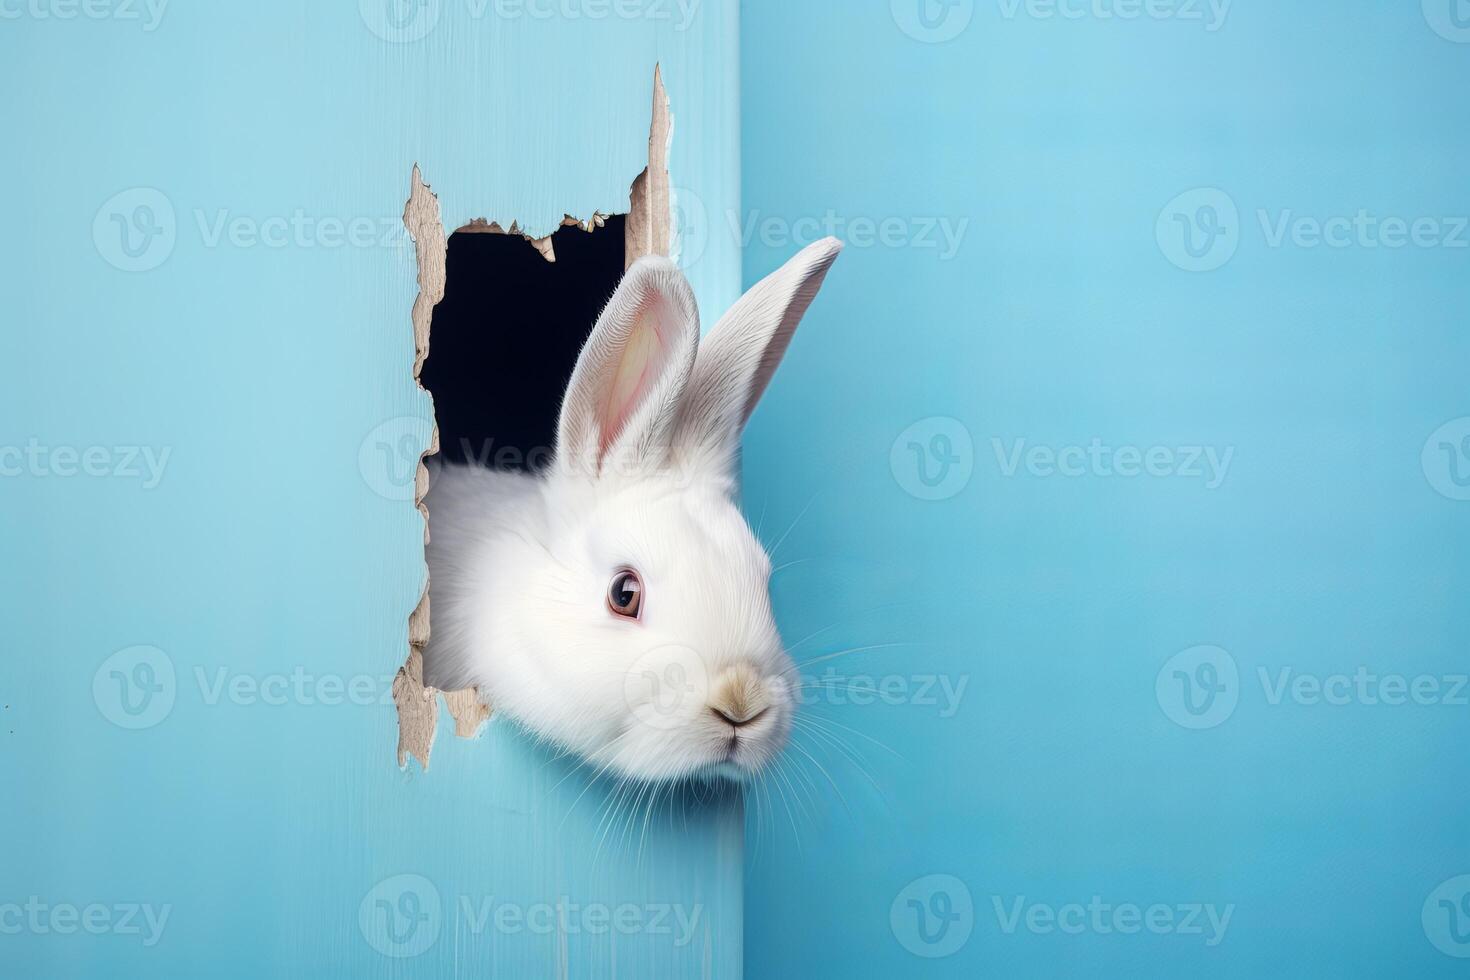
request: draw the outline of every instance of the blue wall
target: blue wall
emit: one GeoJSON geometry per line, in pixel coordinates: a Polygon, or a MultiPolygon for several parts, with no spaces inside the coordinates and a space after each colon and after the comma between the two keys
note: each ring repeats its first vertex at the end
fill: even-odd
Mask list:
{"type": "Polygon", "coordinates": [[[747,505],[780,548],[776,594],[784,629],[801,658],[881,644],[807,669],[839,691],[814,696],[802,744],[832,775],[852,813],[813,763],[794,753],[785,796],[752,807],[746,896],[748,973],[753,977],[1464,976],[1470,943],[1470,802],[1466,764],[1470,557],[1470,182],[1470,26],[1456,27],[1449,3],[1286,3],[1182,4],[956,2],[823,4],[746,0],[742,9],[742,143],[746,281],[768,272],[833,213],[848,244],[748,432],[747,505]],[[864,684],[886,681],[890,703],[858,704],[864,684]],[[952,251],[931,224],[960,235],[952,251]]]}
{"type": "Polygon", "coordinates": [[[1470,801],[1464,761],[1470,519],[1470,232],[1469,31],[1445,4],[1090,3],[747,3],[641,4],[627,17],[438,0],[395,29],[375,2],[0,6],[1,158],[10,233],[0,244],[0,325],[11,370],[0,390],[0,777],[0,974],[20,976],[396,976],[608,974],[737,976],[741,967],[740,811],[729,799],[690,805],[643,836],[603,817],[614,802],[497,725],[472,743],[441,733],[429,773],[391,764],[397,725],[384,699],[421,581],[418,515],[365,480],[358,451],[382,423],[429,412],[409,378],[413,256],[395,229],[416,161],[453,222],[482,214],[549,229],[563,213],[617,209],[645,156],[650,65],[661,60],[676,116],[673,161],[688,268],[708,317],[764,272],[829,230],[849,242],[747,434],[746,505],[777,552],[777,610],[812,683],[797,746],[747,809],[744,915],[748,976],[1461,976],[1470,945],[1470,801]],[[638,905],[627,930],[583,916],[565,942],[539,918],[563,896],[584,906],[638,905]]]}
{"type": "MultiPolygon", "coordinates": [[[[0,615],[7,629],[0,669],[0,974],[6,977],[535,976],[739,976],[741,957],[740,809],[733,799],[690,807],[683,823],[632,823],[633,800],[615,800],[493,723],[480,741],[455,740],[444,716],[430,771],[397,769],[390,681],[407,653],[406,622],[422,588],[422,520],[373,455],[384,424],[418,434],[395,463],[408,473],[423,441],[430,404],[411,379],[415,261],[400,224],[415,161],[439,197],[449,226],[481,215],[547,232],[563,217],[626,208],[628,185],[646,163],[653,65],[660,61],[677,120],[672,179],[716,208],[737,204],[736,7],[650,3],[570,7],[462,0],[196,3],[103,5],[30,0],[0,7],[0,179],[9,200],[0,252],[0,329],[7,372],[0,396],[0,615]],[[412,16],[393,28],[389,7],[412,16]]],[[[692,275],[705,305],[726,304],[738,289],[738,255],[716,241],[692,275]]]]}

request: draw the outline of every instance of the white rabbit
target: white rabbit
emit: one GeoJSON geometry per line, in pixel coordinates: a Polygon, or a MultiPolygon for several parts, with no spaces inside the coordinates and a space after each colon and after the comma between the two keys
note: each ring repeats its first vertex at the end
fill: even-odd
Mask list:
{"type": "Polygon", "coordinates": [[[741,297],[700,344],[697,307],[688,281],[668,258],[643,257],[627,271],[579,355],[562,403],[553,463],[541,474],[498,472],[477,466],[447,465],[433,478],[426,502],[430,515],[431,640],[425,652],[426,682],[443,690],[477,686],[484,701],[538,736],[583,756],[594,768],[649,781],[700,775],[745,779],[773,759],[786,743],[795,705],[793,667],[773,620],[768,592],[770,560],[741,515],[737,500],[740,434],[842,244],[830,237],[807,247],[741,297]]]}

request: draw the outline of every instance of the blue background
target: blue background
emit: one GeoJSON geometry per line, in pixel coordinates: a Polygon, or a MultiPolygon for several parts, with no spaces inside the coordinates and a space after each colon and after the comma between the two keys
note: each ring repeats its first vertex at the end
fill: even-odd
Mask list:
{"type": "Polygon", "coordinates": [[[1418,3],[1235,3],[1216,31],[1203,20],[1098,17],[1116,5],[1067,4],[1082,17],[1038,16],[996,1],[929,6],[938,35],[921,30],[916,3],[810,4],[749,0],[742,5],[742,199],[746,212],[775,220],[744,251],[747,283],[788,254],[779,232],[802,217],[895,218],[917,240],[925,217],[970,223],[952,258],[912,241],[845,250],[747,433],[747,504],[778,535],[816,498],[781,546],[775,596],[788,638],[831,626],[798,657],[871,644],[908,644],[830,660],[848,679],[939,675],[970,682],[952,718],[912,693],[895,704],[812,703],[883,788],[881,797],[838,748],[811,731],[797,738],[823,762],[855,811],[849,817],[820,773],[791,791],[794,820],[777,803],[746,875],[747,969],[753,977],[1463,976],[1467,965],[1433,946],[1420,911],[1439,884],[1470,871],[1469,706],[1457,705],[1271,704],[1257,672],[1311,674],[1463,675],[1469,669],[1470,503],[1437,492],[1454,486],[1443,455],[1420,465],[1429,435],[1452,420],[1462,479],[1470,470],[1470,330],[1470,235],[1453,247],[1271,247],[1258,216],[1446,218],[1470,214],[1470,46],[1438,35],[1418,3]],[[1085,447],[1096,437],[1106,445],[1235,447],[1223,484],[1185,477],[1005,474],[992,443],[1085,447]],[[1235,906],[1223,938],[1002,930],[993,905],[1089,903],[1235,906]],[[1155,680],[1172,656],[1204,643],[1224,649],[1239,670],[1232,715],[1211,728],[1188,729],[1170,719],[1155,680]],[[891,466],[890,446],[912,422],[956,418],[973,441],[968,482],[943,501],[913,497],[916,456],[891,466]],[[891,905],[916,878],[950,874],[968,890],[974,929],[957,953],[932,960],[911,908],[890,922],[891,905]],[[1190,272],[1174,212],[1198,219],[1199,195],[1159,219],[1175,196],[1201,187],[1223,190],[1240,214],[1206,272],[1190,272]]]}
{"type": "Polygon", "coordinates": [[[1455,480],[1470,472],[1470,236],[1453,220],[1470,214],[1470,39],[1449,1],[1231,4],[1160,3],[1127,20],[1113,3],[1013,6],[1009,0],[701,3],[689,25],[653,18],[473,15],[469,0],[419,6],[424,36],[386,38],[376,3],[174,4],[153,31],[121,17],[43,18],[10,4],[0,25],[0,168],[11,234],[0,240],[0,328],[10,372],[0,390],[0,448],[147,446],[170,452],[162,478],[0,475],[0,616],[9,627],[0,664],[0,903],[147,903],[172,909],[162,939],[0,928],[0,974],[19,976],[552,976],[887,977],[1459,976],[1470,894],[1469,707],[1443,697],[1469,668],[1470,493],[1455,480]],[[810,685],[795,746],[742,810],[734,800],[682,801],[633,845],[623,801],[494,724],[475,742],[440,731],[430,771],[395,766],[396,718],[380,697],[406,651],[406,618],[422,589],[421,519],[361,458],[385,425],[427,422],[431,403],[410,381],[414,259],[404,243],[211,245],[199,221],[309,216],[395,227],[417,161],[451,225],[481,215],[549,231],[565,212],[617,211],[646,156],[649,74],[661,61],[676,119],[671,161],[687,267],[709,324],[739,291],[827,230],[849,240],[746,435],[746,508],[775,553],[777,613],[810,685]],[[649,929],[614,937],[471,928],[458,899],[526,907],[560,899],[699,907],[703,930],[687,945],[649,929]],[[1223,935],[1006,927],[995,912],[1091,904],[1231,909],[1223,935]],[[1005,460],[1021,449],[1197,447],[1231,455],[1217,482],[1185,472],[1127,477],[1088,463],[1073,477],[1005,460]],[[1273,692],[1282,670],[1324,680],[1358,671],[1441,679],[1437,704],[1330,704],[1273,692]],[[122,728],[108,658],[141,645],[175,669],[175,696],[151,728],[122,728]],[[1272,236],[1280,220],[1354,218],[1436,219],[1437,245],[1385,247],[1380,226],[1337,247],[1272,236]],[[372,704],[205,696],[224,676],[368,678],[372,704]],[[108,221],[156,198],[176,217],[153,267],[129,273],[108,221]],[[409,895],[439,909],[430,931],[396,943],[374,916],[409,895]]]}

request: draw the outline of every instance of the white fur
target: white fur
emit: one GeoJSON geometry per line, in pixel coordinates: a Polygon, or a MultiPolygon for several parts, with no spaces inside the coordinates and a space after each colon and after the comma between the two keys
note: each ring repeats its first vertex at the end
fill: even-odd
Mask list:
{"type": "Polygon", "coordinates": [[[700,345],[697,311],[687,281],[668,259],[642,258],[629,271],[588,339],[564,398],[555,459],[543,475],[496,472],[475,466],[447,465],[435,472],[426,502],[430,513],[431,642],[425,652],[426,681],[444,690],[475,686],[497,713],[617,774],[655,781],[711,772],[742,778],[770,762],[786,743],[795,704],[793,670],[771,613],[768,591],[770,562],[740,513],[736,498],[739,433],[841,244],[830,238],[808,247],[737,303],[700,345]],[[606,594],[615,572],[626,565],[639,571],[644,585],[642,615],[634,622],[608,610],[606,594]],[[738,686],[747,705],[765,712],[738,728],[712,710],[738,686]]]}

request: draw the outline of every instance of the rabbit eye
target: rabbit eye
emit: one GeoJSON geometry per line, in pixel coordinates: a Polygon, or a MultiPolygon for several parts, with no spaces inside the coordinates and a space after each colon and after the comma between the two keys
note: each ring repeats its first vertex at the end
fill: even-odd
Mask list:
{"type": "Polygon", "coordinates": [[[635,620],[639,618],[642,600],[643,586],[639,575],[635,570],[626,568],[618,571],[612,579],[608,593],[608,607],[614,614],[635,620]]]}

